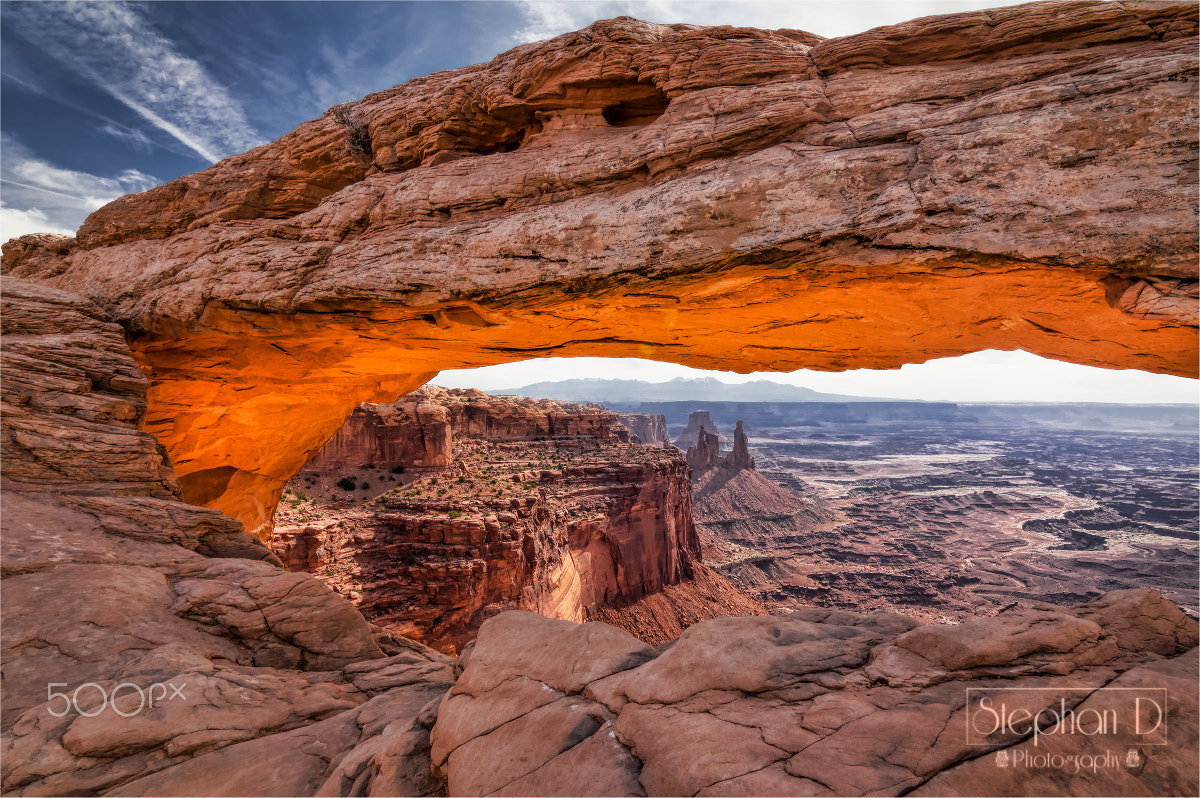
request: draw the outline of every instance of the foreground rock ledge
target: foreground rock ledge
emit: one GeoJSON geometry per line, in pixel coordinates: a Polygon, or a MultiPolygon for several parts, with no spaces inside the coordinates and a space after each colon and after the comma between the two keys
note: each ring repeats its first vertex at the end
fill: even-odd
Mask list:
{"type": "Polygon", "coordinates": [[[490,63],[424,77],[334,110],[274,142],[150,191],[122,198],[93,214],[75,239],[29,235],[5,246],[4,271],[82,293],[128,329],[136,358],[152,379],[146,428],[168,447],[188,501],[224,510],[264,536],[280,489],[361,401],[392,401],[444,368],[472,367],[546,355],[634,356],[737,371],[885,367],[985,349],[1021,349],[1082,364],[1196,375],[1196,145],[1197,7],[1191,2],[1048,2],[922,19],[829,41],[803,32],[659,25],[622,18],[504,53],[490,63]]]}

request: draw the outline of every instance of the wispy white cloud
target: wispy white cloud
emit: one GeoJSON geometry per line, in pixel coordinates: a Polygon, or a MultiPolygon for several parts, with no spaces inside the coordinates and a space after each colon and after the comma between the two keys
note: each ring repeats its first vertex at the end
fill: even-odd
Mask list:
{"type": "Polygon", "coordinates": [[[22,35],[36,43],[44,51],[103,90],[208,161],[215,161],[262,143],[237,101],[196,60],[182,55],[174,43],[154,30],[138,7],[121,2],[20,3],[5,9],[5,24],[16,24],[22,35]]]}
{"type": "Polygon", "coordinates": [[[567,2],[560,0],[517,0],[516,4],[526,23],[514,32],[513,43],[543,40],[582,28],[597,20],[626,15],[657,23],[684,23],[700,25],[729,25],[770,29],[790,28],[803,30],[827,37],[846,36],[878,26],[893,24],[919,17],[1015,4],[1025,0],[740,0],[736,3],[725,0],[582,0],[567,2]]]}
{"type": "Polygon", "coordinates": [[[110,177],[62,168],[36,156],[25,146],[6,134],[0,141],[4,155],[0,162],[0,192],[2,207],[0,235],[3,240],[33,232],[54,232],[72,235],[91,212],[123,195],[152,188],[161,182],[157,178],[134,169],[126,169],[110,177]]]}
{"type": "Polygon", "coordinates": [[[119,140],[135,146],[139,151],[148,152],[152,149],[153,141],[140,129],[132,128],[113,122],[107,122],[99,128],[100,132],[119,140]]]}
{"type": "Polygon", "coordinates": [[[62,227],[57,226],[50,221],[46,213],[35,207],[24,210],[7,207],[0,201],[0,240],[6,241],[12,238],[35,233],[52,233],[66,235],[74,235],[75,231],[62,227]]]}

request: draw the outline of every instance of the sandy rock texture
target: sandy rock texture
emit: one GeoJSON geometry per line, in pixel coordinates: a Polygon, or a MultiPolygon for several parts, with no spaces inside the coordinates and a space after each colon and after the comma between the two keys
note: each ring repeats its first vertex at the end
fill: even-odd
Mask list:
{"type": "Polygon", "coordinates": [[[552,354],[634,356],[737,371],[884,367],[989,348],[1020,349],[1083,364],[1197,374],[1196,153],[1197,8],[1193,2],[1047,2],[927,18],[831,40],[800,32],[648,24],[624,17],[505,53],[486,64],[431,75],[340,107],[270,144],[96,211],[74,239],[33,235],[6,245],[3,269],[85,295],[124,325],[151,383],[147,427],[169,450],[186,497],[263,529],[285,483],[363,401],[391,401],[440,371],[552,354]]]}
{"type": "Polygon", "coordinates": [[[577,625],[525,613],[505,613],[485,623],[454,687],[442,703],[432,735],[432,762],[453,795],[1083,795],[1190,794],[1197,788],[1197,624],[1152,590],[1112,592],[1094,604],[990,618],[958,626],[923,626],[891,612],[868,615],[816,609],[784,617],[718,618],[694,625],[658,650],[601,623],[577,625]],[[1130,725],[1137,698],[1159,697],[1172,720],[1162,733],[1137,735],[1130,725]],[[1044,712],[1040,727],[1014,722],[992,730],[988,712],[1001,706],[1013,718],[1044,712]],[[1124,648],[1131,628],[1152,628],[1154,642],[1132,654],[1124,648]],[[1126,726],[1095,734],[1095,719],[1109,711],[1126,726]],[[1085,733],[1070,723],[1092,718],[1085,733]]]}
{"type": "Polygon", "coordinates": [[[426,794],[438,788],[428,770],[428,730],[417,721],[421,709],[451,683],[451,660],[418,644],[386,640],[382,651],[368,622],[347,602],[311,575],[284,571],[273,554],[226,515],[182,502],[171,465],[154,439],[140,429],[148,384],[125,344],[122,330],[85,299],[7,276],[2,281],[2,372],[3,532],[0,536],[3,685],[0,786],[7,795],[123,794],[174,795],[346,793],[352,784],[359,794],[426,794]]]}

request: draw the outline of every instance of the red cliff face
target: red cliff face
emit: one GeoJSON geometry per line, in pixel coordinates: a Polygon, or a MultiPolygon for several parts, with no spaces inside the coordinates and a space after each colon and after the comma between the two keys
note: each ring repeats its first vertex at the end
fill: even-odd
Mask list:
{"type": "Polygon", "coordinates": [[[631,434],[636,435],[642,445],[661,447],[670,443],[664,414],[636,413],[617,413],[619,420],[631,434]]]}
{"type": "Polygon", "coordinates": [[[676,449],[640,447],[620,439],[614,414],[580,406],[431,388],[391,405],[364,405],[294,484],[310,481],[327,498],[285,498],[274,534],[274,550],[290,569],[311,572],[351,599],[372,622],[450,652],[462,648],[484,619],[506,609],[528,609],[550,617],[583,621],[603,607],[628,604],[690,577],[701,554],[692,520],[688,466],[676,449]],[[367,495],[327,486],[353,472],[378,487],[367,495]],[[430,452],[447,453],[446,468],[431,470],[426,465],[430,452]],[[391,468],[405,466],[404,476],[366,473],[363,468],[391,468]],[[348,496],[369,501],[358,506],[337,500],[348,496]],[[406,444],[398,439],[404,430],[417,436],[406,444]]]}
{"type": "Polygon", "coordinates": [[[29,235],[4,245],[3,270],[86,296],[121,324],[150,384],[145,428],[166,446],[187,500],[232,514],[265,539],[282,488],[362,401],[391,401],[442,371],[545,356],[653,357],[696,367],[759,370],[886,368],[987,349],[1021,349],[1065,361],[1195,376],[1197,372],[1196,3],[1045,2],[922,19],[826,41],[802,32],[649,24],[624,17],[513,50],[485,64],[424,77],[329,112],[277,141],[94,212],[76,238],[29,235]],[[348,132],[371,146],[347,149],[348,132]]]}
{"type": "Polygon", "coordinates": [[[308,467],[328,470],[341,466],[360,466],[388,469],[399,466],[432,467],[445,467],[452,461],[450,416],[445,407],[429,400],[418,393],[392,404],[364,404],[354,411],[345,424],[315,456],[308,467]]]}

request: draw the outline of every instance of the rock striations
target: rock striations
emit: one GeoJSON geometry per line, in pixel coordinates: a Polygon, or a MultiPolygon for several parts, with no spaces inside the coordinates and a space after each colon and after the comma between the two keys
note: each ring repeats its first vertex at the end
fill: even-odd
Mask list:
{"type": "Polygon", "coordinates": [[[661,414],[622,412],[617,414],[620,421],[629,431],[632,435],[636,435],[641,445],[660,447],[667,445],[670,441],[666,425],[665,416],[661,414]]]}
{"type": "MultiPolygon", "coordinates": [[[[631,443],[615,414],[568,403],[490,396],[480,392],[428,387],[392,405],[360,405],[346,425],[293,482],[274,530],[273,549],[290,569],[312,572],[349,598],[374,623],[452,654],[472,639],[482,620],[506,609],[527,609],[549,617],[583,621],[601,608],[631,603],[694,577],[701,553],[692,520],[688,468],[677,449],[644,447],[631,443]],[[348,480],[376,485],[374,490],[338,489],[348,480]],[[367,474],[363,467],[400,471],[367,474]],[[414,434],[408,446],[400,438],[414,434]]],[[[718,599],[711,598],[700,618],[724,613],[718,599]]],[[[677,619],[669,623],[680,629],[690,621],[677,619]]]]}
{"type": "MultiPolygon", "coordinates": [[[[701,418],[706,418],[715,431],[715,425],[706,411],[694,411],[689,418],[689,429],[695,419],[699,424],[696,444],[687,448],[686,457],[688,464],[698,476],[713,468],[723,468],[734,472],[754,469],[754,459],[749,453],[748,442],[741,419],[736,422],[733,447],[729,454],[723,457],[719,454],[719,434],[715,432],[708,432],[701,418]]],[[[687,434],[686,428],[681,438],[687,434]]]]}
{"type": "Polygon", "coordinates": [[[885,367],[990,348],[1023,350],[1086,364],[1195,375],[1198,361],[1196,231],[1197,8],[1193,2],[1095,2],[1042,2],[933,17],[828,40],[802,32],[648,24],[624,17],[513,50],[483,64],[421,78],[336,109],[270,144],[96,211],[75,237],[27,236],[5,245],[3,270],[85,295],[127,329],[135,355],[151,379],[146,427],[170,452],[186,499],[233,514],[252,531],[264,530],[284,485],[364,401],[388,401],[421,385],[436,371],[544,356],[636,356],[733,370],[885,367]]]}

